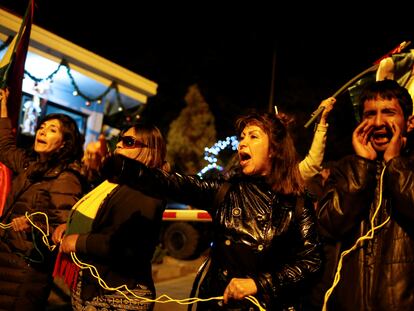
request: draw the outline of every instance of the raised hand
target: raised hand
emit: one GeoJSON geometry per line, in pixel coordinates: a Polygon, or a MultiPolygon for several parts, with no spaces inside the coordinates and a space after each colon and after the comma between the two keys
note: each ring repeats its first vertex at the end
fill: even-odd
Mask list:
{"type": "Polygon", "coordinates": [[[101,134],[96,142],[90,142],[87,146],[85,152],[85,154],[83,160],[84,165],[89,169],[94,170],[98,170],[101,168],[103,160],[104,160],[108,153],[108,150],[106,142],[104,135],[101,134]]]}
{"type": "Polygon", "coordinates": [[[4,89],[0,89],[0,117],[2,118],[6,118],[8,117],[7,102],[9,94],[9,90],[6,88],[4,89]]]}
{"type": "Polygon", "coordinates": [[[356,154],[362,157],[367,159],[374,160],[377,158],[377,153],[373,147],[370,141],[370,136],[373,130],[373,122],[370,120],[363,120],[357,127],[354,131],[352,137],[352,144],[356,154]]]}
{"type": "Polygon", "coordinates": [[[402,136],[401,128],[397,125],[397,123],[392,120],[390,121],[386,121],[387,126],[391,129],[392,135],[392,137],[384,153],[384,160],[387,162],[393,158],[399,156],[401,151],[404,147],[406,143],[407,138],[402,136]]]}
{"type": "Polygon", "coordinates": [[[330,112],[333,108],[334,104],[336,103],[336,99],[333,97],[329,97],[321,102],[320,106],[324,106],[325,107],[322,113],[321,118],[319,123],[322,124],[326,124],[327,118],[330,112]]]}

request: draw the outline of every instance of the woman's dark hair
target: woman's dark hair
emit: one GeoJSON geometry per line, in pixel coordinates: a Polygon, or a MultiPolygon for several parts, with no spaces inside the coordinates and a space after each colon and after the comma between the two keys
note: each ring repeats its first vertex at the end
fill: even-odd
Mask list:
{"type": "Polygon", "coordinates": [[[413,109],[413,102],[411,96],[406,88],[402,87],[394,80],[386,79],[381,81],[376,81],[372,83],[367,85],[363,90],[359,98],[359,113],[362,120],[363,113],[365,101],[374,99],[379,98],[390,100],[396,98],[403,111],[405,119],[412,115],[413,109]]]}
{"type": "Polygon", "coordinates": [[[80,133],[76,122],[69,115],[58,113],[53,113],[45,116],[38,124],[36,131],[38,130],[43,123],[49,120],[57,120],[60,122],[63,141],[63,146],[51,154],[47,162],[42,162],[39,161],[29,177],[35,179],[44,175],[49,170],[57,166],[61,166],[62,168],[66,168],[71,164],[75,162],[80,161],[83,155],[84,136],[80,133]]]}
{"type": "Polygon", "coordinates": [[[293,121],[284,114],[280,113],[276,115],[268,113],[253,113],[248,115],[240,117],[236,120],[236,129],[239,135],[240,135],[245,127],[249,125],[255,125],[261,128],[269,137],[269,153],[271,157],[271,172],[267,179],[274,190],[286,194],[301,194],[304,190],[304,183],[298,168],[299,157],[289,130],[289,124],[293,121]]]}

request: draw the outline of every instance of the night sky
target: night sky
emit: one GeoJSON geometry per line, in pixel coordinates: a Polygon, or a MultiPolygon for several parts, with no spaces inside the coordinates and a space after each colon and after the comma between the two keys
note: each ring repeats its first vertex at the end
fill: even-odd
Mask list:
{"type": "MultiPolygon", "coordinates": [[[[280,110],[294,114],[298,125],[299,151],[303,153],[309,146],[312,130],[302,128],[311,112],[316,109],[321,100],[332,95],[344,84],[403,41],[414,41],[414,27],[409,6],[400,1],[397,6],[381,6],[364,2],[365,10],[361,9],[359,4],[332,2],[332,6],[294,3],[284,3],[282,8],[273,8],[282,4],[279,0],[263,5],[221,1],[195,2],[187,3],[153,1],[149,3],[131,0],[122,0],[109,2],[90,0],[77,1],[37,0],[34,16],[35,24],[158,83],[158,94],[149,100],[149,104],[143,115],[154,122],[165,132],[171,122],[185,105],[183,98],[189,85],[198,83],[215,116],[219,139],[232,134],[232,119],[251,108],[268,109],[271,90],[273,61],[275,56],[274,102],[280,110]]],[[[345,94],[340,96],[330,121],[331,125],[327,156],[333,158],[348,151],[350,130],[355,123],[345,94]]],[[[28,1],[18,0],[0,0],[0,6],[8,8],[19,15],[23,14],[28,1]]]]}

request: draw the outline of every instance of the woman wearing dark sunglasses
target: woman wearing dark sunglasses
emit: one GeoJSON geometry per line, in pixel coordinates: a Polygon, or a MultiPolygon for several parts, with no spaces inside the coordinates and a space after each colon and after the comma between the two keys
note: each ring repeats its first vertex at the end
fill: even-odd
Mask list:
{"type": "Polygon", "coordinates": [[[299,310],[307,284],[320,268],[321,260],[312,199],[305,191],[303,181],[298,168],[298,158],[288,125],[288,119],[280,114],[276,115],[253,113],[239,118],[236,123],[236,128],[240,137],[238,149],[239,172],[226,178],[202,179],[195,175],[190,176],[177,173],[166,173],[118,155],[109,158],[105,163],[103,171],[111,172],[110,168],[118,167],[110,178],[129,185],[146,193],[199,207],[208,211],[212,217],[213,225],[213,241],[208,258],[200,269],[194,283],[192,295],[209,300],[197,303],[197,311],[242,311],[259,310],[247,298],[255,297],[264,309],[274,311],[299,310]]]}
{"type": "Polygon", "coordinates": [[[133,136],[128,136],[128,135],[124,133],[125,134],[121,134],[118,139],[118,143],[119,143],[123,144],[120,146],[124,149],[127,149],[144,148],[148,147],[144,142],[140,141],[133,136]]]}
{"type": "MultiPolygon", "coordinates": [[[[144,301],[133,296],[154,299],[156,294],[152,277],[151,262],[158,240],[165,202],[148,196],[125,185],[119,185],[106,180],[99,185],[81,199],[72,209],[72,213],[67,223],[59,228],[53,236],[55,243],[60,242],[60,248],[61,254],[55,268],[55,276],[71,275],[68,270],[77,271],[76,266],[67,264],[68,254],[74,252],[80,261],[96,267],[99,275],[109,288],[114,288],[124,285],[129,289],[121,288],[122,292],[127,298],[117,291],[109,290],[101,287],[97,278],[92,275],[87,269],[78,273],[79,277],[71,280],[66,278],[72,289],[72,302],[73,310],[83,310],[87,307],[97,310],[153,310],[154,303],[144,301]]],[[[168,166],[165,161],[166,149],[165,143],[161,133],[157,127],[150,125],[138,124],[131,127],[121,134],[114,153],[145,164],[150,167],[168,170],[168,166]]]]}

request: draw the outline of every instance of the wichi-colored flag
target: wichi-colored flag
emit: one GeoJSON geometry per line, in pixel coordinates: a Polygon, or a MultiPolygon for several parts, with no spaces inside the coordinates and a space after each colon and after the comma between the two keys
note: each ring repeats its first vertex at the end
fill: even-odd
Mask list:
{"type": "Polygon", "coordinates": [[[8,87],[10,94],[8,100],[8,115],[12,122],[13,126],[17,128],[17,126],[21,104],[22,94],[22,84],[27,53],[29,45],[31,29],[33,19],[34,5],[34,0],[29,0],[29,2],[18,33],[14,37],[7,50],[0,62],[0,88],[8,87]]]}
{"type": "Polygon", "coordinates": [[[406,87],[408,90],[406,78],[407,79],[412,76],[412,74],[414,59],[411,52],[407,53],[402,53],[402,51],[408,47],[412,43],[409,41],[405,41],[374,62],[373,66],[372,66],[365,71],[354,78],[347,83],[347,89],[349,93],[354,110],[354,114],[356,122],[360,122],[359,111],[359,96],[364,87],[369,83],[376,80],[382,80],[381,75],[384,75],[382,66],[383,62],[390,60],[393,62],[393,75],[392,79],[396,80],[400,85],[406,87]]]}
{"type": "MultiPolygon", "coordinates": [[[[17,132],[22,96],[22,85],[24,74],[24,70],[30,38],[31,28],[33,20],[34,4],[34,0],[29,0],[29,2],[18,33],[14,37],[3,57],[0,61],[0,88],[9,88],[9,94],[7,106],[8,114],[13,126],[17,132]]],[[[4,164],[0,162],[0,214],[1,216],[6,199],[11,183],[11,172],[4,164]]]]}

